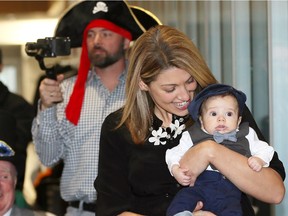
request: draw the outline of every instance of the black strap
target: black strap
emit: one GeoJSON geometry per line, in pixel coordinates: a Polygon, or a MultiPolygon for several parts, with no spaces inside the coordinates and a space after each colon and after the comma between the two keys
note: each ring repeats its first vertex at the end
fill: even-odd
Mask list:
{"type": "MultiPolygon", "coordinates": [[[[83,205],[83,209],[84,211],[95,212],[96,210],[96,204],[94,203],[85,203],[84,201],[83,205]]],[[[71,206],[78,209],[80,206],[80,201],[71,201],[70,203],[69,201],[69,206],[71,206]]]]}

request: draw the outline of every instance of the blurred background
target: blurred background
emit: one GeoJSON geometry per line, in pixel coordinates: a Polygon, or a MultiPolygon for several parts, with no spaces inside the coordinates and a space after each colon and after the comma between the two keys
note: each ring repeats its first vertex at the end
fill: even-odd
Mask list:
{"type": "MultiPolygon", "coordinates": [[[[246,93],[248,98],[248,105],[265,137],[278,153],[285,166],[288,165],[288,148],[286,135],[288,128],[288,0],[244,1],[161,1],[132,1],[128,0],[127,3],[140,6],[152,12],[161,20],[163,24],[173,26],[186,33],[199,48],[215,76],[220,82],[232,85],[246,93]]],[[[4,69],[0,75],[0,80],[8,86],[10,91],[20,94],[29,102],[34,103],[35,96],[39,79],[45,73],[40,68],[35,58],[28,56],[25,51],[25,43],[33,42],[46,37],[52,37],[59,18],[75,1],[68,1],[52,0],[50,1],[0,1],[0,47],[2,48],[4,69]]],[[[30,204],[34,203],[37,197],[33,183],[36,174],[41,167],[33,150],[33,143],[28,147],[29,155],[27,163],[28,169],[25,182],[25,195],[30,204]]],[[[288,202],[286,197],[278,206],[264,204],[254,199],[253,202],[258,210],[258,215],[265,216],[283,216],[288,215],[288,202]]],[[[44,59],[48,66],[57,64],[77,68],[80,51],[79,49],[73,49],[70,56],[44,59]]]]}

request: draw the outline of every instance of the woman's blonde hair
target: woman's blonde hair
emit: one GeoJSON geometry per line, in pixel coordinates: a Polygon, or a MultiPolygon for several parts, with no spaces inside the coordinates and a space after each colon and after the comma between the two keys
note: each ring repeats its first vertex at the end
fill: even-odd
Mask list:
{"type": "Polygon", "coordinates": [[[158,25],[145,32],[142,36],[137,39],[132,48],[129,59],[129,64],[126,85],[126,103],[123,110],[123,114],[119,126],[126,124],[132,136],[133,141],[137,144],[143,143],[149,134],[149,127],[151,127],[154,108],[155,105],[147,91],[140,90],[139,83],[141,80],[148,85],[157,78],[160,72],[169,68],[174,67],[182,69],[191,74],[198,84],[196,91],[196,93],[206,86],[217,82],[197,48],[193,43],[186,35],[175,28],[163,25],[158,25]]]}

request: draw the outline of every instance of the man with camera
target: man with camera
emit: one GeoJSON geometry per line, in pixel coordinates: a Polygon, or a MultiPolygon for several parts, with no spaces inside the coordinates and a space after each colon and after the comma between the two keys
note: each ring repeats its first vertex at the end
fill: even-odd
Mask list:
{"type": "MultiPolygon", "coordinates": [[[[43,164],[47,166],[52,166],[62,159],[65,161],[60,186],[62,198],[70,204],[67,210],[67,215],[95,215],[96,192],[93,186],[98,170],[98,156],[101,125],[105,117],[110,113],[121,107],[125,101],[125,84],[127,64],[125,53],[129,48],[130,42],[138,38],[146,29],[142,26],[125,1],[82,1],[67,11],[58,24],[55,35],[71,38],[71,48],[82,46],[78,75],[64,80],[63,75],[58,75],[56,80],[45,78],[39,87],[40,93],[39,112],[34,120],[32,130],[36,150],[43,164]]],[[[151,26],[159,23],[153,19],[151,26]]]]}

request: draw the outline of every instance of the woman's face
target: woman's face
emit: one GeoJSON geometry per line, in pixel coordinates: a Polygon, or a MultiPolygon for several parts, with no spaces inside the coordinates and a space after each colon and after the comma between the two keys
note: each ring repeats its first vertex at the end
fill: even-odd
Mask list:
{"type": "Polygon", "coordinates": [[[184,70],[175,67],[171,67],[170,69],[164,70],[157,76],[156,80],[151,82],[149,86],[145,85],[146,89],[141,89],[148,91],[155,104],[155,113],[161,115],[174,114],[180,116],[184,116],[188,114],[187,108],[194,96],[194,92],[197,86],[197,82],[194,79],[189,73],[184,70]]]}

